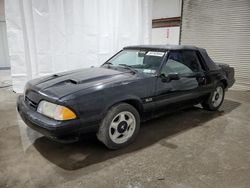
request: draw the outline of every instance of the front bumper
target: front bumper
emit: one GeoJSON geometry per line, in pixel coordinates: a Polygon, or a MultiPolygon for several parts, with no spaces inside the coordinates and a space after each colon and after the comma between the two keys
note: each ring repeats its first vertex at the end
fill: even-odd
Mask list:
{"type": "Polygon", "coordinates": [[[28,104],[24,101],[24,96],[22,95],[18,97],[17,104],[17,109],[21,117],[26,124],[33,129],[48,137],[59,140],[60,138],[72,136],[72,138],[78,136],[82,132],[82,128],[81,124],[80,119],[69,120],[65,121],[60,121],[54,120],[45,116],[30,108],[28,104]]]}

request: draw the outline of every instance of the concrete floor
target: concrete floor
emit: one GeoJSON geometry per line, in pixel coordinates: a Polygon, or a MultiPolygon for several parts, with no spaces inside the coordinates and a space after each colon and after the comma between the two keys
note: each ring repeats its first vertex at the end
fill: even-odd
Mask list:
{"type": "Polygon", "coordinates": [[[79,143],[64,145],[48,140],[32,130],[26,127],[16,112],[15,105],[17,95],[8,88],[0,89],[0,187],[120,187],[172,187],[176,188],[193,187],[250,187],[250,91],[228,91],[224,104],[218,112],[209,112],[197,107],[156,119],[143,124],[139,135],[135,143],[121,150],[115,151],[108,150],[93,137],[85,138],[79,143]]]}

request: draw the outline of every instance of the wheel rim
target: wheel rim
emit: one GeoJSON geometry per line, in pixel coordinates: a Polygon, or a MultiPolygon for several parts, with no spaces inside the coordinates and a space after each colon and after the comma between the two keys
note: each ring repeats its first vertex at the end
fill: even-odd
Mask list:
{"type": "Polygon", "coordinates": [[[111,122],[109,129],[109,134],[110,138],[113,142],[117,144],[121,144],[125,142],[130,138],[131,138],[135,130],[136,124],[136,120],[134,116],[131,112],[125,111],[123,111],[116,115],[111,122]]]}
{"type": "Polygon", "coordinates": [[[212,103],[215,108],[219,106],[221,103],[223,99],[223,88],[220,86],[218,86],[214,92],[213,94],[212,103]]]}

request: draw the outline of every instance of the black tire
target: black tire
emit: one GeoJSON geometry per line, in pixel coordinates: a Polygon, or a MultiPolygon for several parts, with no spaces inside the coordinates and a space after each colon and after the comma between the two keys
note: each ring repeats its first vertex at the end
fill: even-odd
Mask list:
{"type": "MultiPolygon", "coordinates": [[[[134,107],[129,104],[125,103],[121,103],[111,107],[111,108],[106,115],[102,121],[98,131],[97,134],[97,138],[106,145],[107,148],[112,149],[119,149],[128,145],[134,141],[139,131],[140,127],[140,116],[138,112],[134,107]],[[134,123],[133,124],[133,133],[129,133],[132,134],[125,142],[121,143],[117,143],[112,140],[111,136],[112,136],[110,132],[112,128],[111,123],[115,121],[114,117],[120,118],[119,115],[125,113],[128,112],[132,114],[134,118],[132,118],[134,123]]],[[[117,127],[122,126],[120,126],[121,122],[119,122],[117,127]]],[[[127,130],[129,127],[128,123],[126,128],[127,130]]],[[[117,128],[118,133],[120,129],[117,128]]],[[[123,117],[126,117],[126,113],[125,116],[123,117]]]]}
{"type": "Polygon", "coordinates": [[[225,88],[224,84],[220,82],[220,84],[219,82],[212,93],[211,91],[211,93],[201,104],[204,109],[211,111],[215,111],[219,109],[222,104],[224,100],[225,92],[225,88]],[[216,93],[218,88],[222,88],[222,94],[221,98],[222,97],[218,104],[216,106],[215,103],[213,102],[213,98],[215,94],[216,96],[215,92],[216,93]]]}

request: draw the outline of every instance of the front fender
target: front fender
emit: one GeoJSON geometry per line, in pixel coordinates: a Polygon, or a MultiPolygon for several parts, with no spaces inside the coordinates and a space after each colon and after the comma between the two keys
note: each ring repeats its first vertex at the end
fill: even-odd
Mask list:
{"type": "Polygon", "coordinates": [[[107,115],[106,114],[112,106],[116,105],[120,103],[125,102],[132,105],[133,106],[140,112],[138,113],[142,113],[144,110],[142,103],[142,101],[138,96],[132,95],[124,95],[118,98],[116,98],[108,102],[105,108],[103,116],[107,115]]]}

